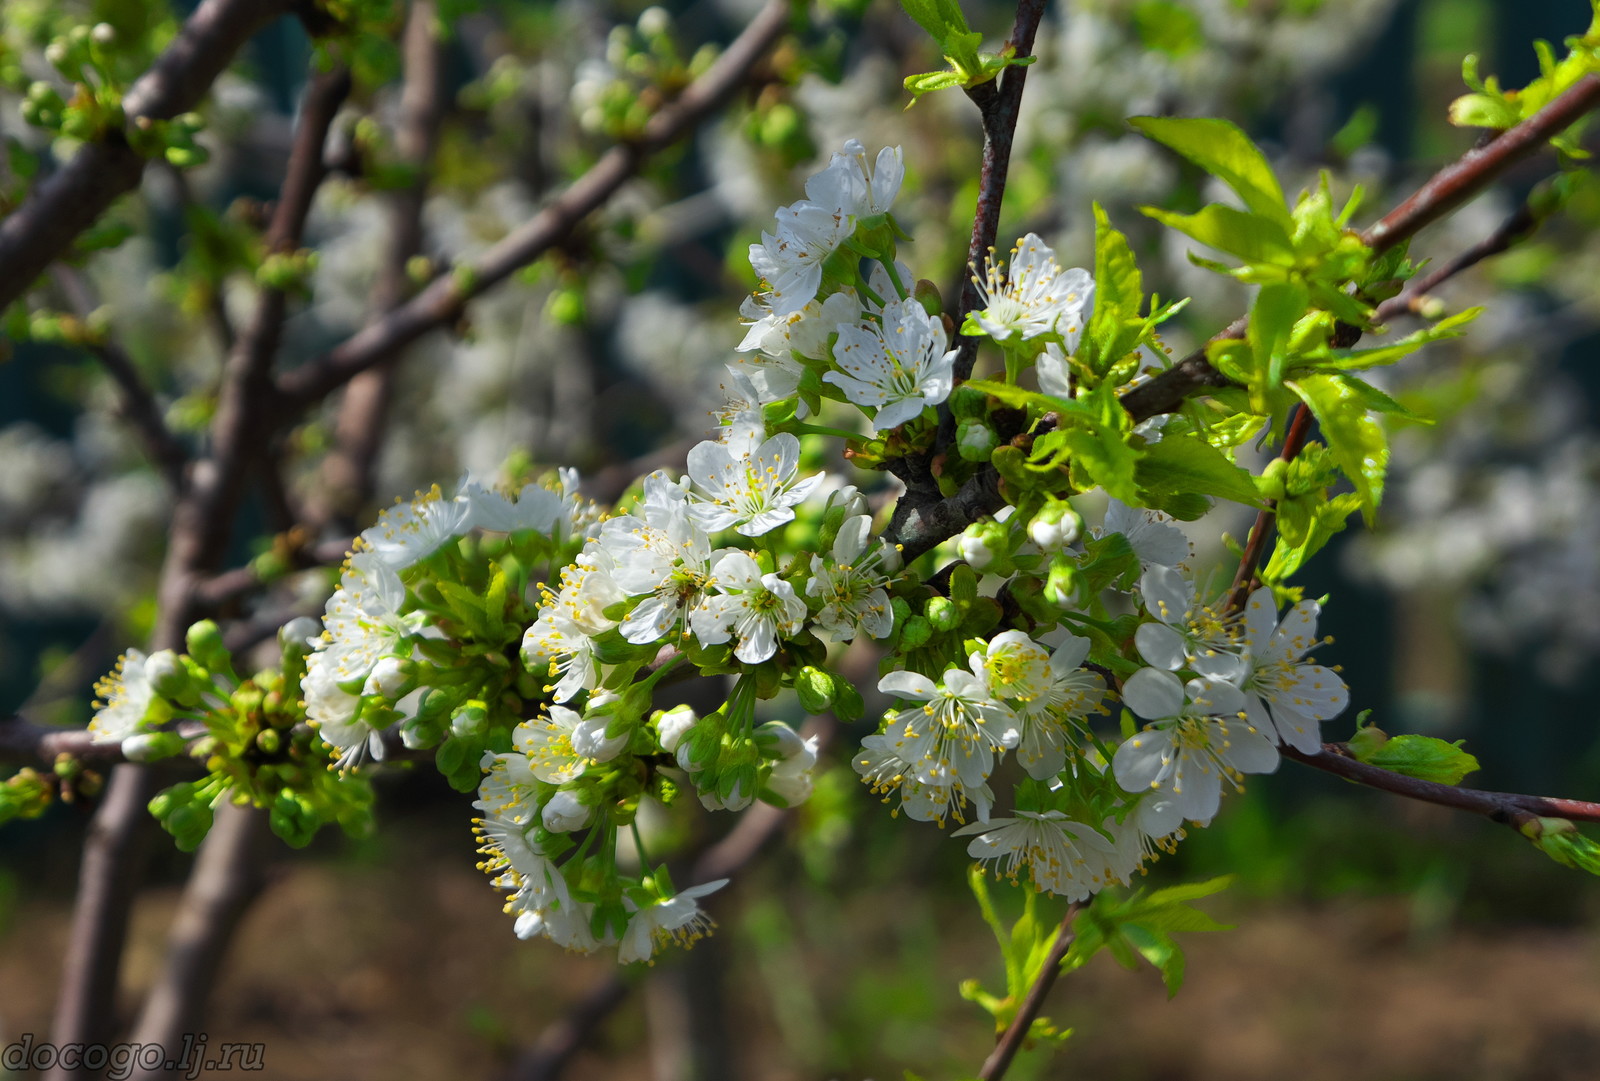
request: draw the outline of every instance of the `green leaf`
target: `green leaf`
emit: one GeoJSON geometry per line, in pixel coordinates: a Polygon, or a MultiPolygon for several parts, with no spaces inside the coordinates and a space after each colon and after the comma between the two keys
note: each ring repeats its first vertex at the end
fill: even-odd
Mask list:
{"type": "Polygon", "coordinates": [[[1248,208],[1261,218],[1276,223],[1285,235],[1292,231],[1292,221],[1283,192],[1265,157],[1242,130],[1229,121],[1209,118],[1134,117],[1129,122],[1147,136],[1169,147],[1224,182],[1237,193],[1248,208]]]}
{"type": "Polygon", "coordinates": [[[1338,464],[1354,485],[1362,503],[1363,518],[1370,524],[1382,494],[1388,458],[1387,440],[1381,426],[1370,416],[1363,395],[1339,376],[1320,373],[1309,373],[1285,384],[1311,409],[1338,464]]]}
{"type": "Polygon", "coordinates": [[[1437,738],[1411,734],[1392,737],[1370,750],[1358,752],[1357,756],[1360,760],[1409,777],[1449,785],[1459,784],[1464,777],[1480,768],[1477,758],[1461,749],[1462,740],[1451,743],[1437,738]]]}
{"type": "Polygon", "coordinates": [[[1081,361],[1097,374],[1104,375],[1116,361],[1136,347],[1143,330],[1143,322],[1138,315],[1143,302],[1142,279],[1131,250],[1124,235],[1112,227],[1102,207],[1096,202],[1093,209],[1095,220],[1095,293],[1092,316],[1078,354],[1081,361]]]}
{"type": "Polygon", "coordinates": [[[1256,507],[1261,505],[1251,473],[1232,463],[1226,454],[1201,439],[1169,435],[1157,443],[1147,446],[1137,464],[1136,481],[1144,497],[1143,504],[1156,509],[1165,509],[1164,504],[1179,496],[1190,495],[1214,496],[1256,507]]]}
{"type": "Polygon", "coordinates": [[[1211,247],[1234,255],[1250,265],[1292,266],[1296,256],[1289,231],[1274,220],[1219,204],[1210,204],[1194,214],[1184,215],[1150,206],[1139,207],[1142,213],[1211,247]]]}
{"type": "Polygon", "coordinates": [[[1331,350],[1331,359],[1319,362],[1319,366],[1332,367],[1347,371],[1364,369],[1393,363],[1432,342],[1457,337],[1462,333],[1461,328],[1482,313],[1483,307],[1473,307],[1451,315],[1424,329],[1379,347],[1362,350],[1331,350]]]}
{"type": "Polygon", "coordinates": [[[1268,414],[1267,392],[1281,385],[1288,360],[1290,338],[1297,322],[1305,312],[1309,297],[1307,287],[1297,280],[1262,284],[1251,310],[1247,335],[1256,372],[1265,379],[1265,386],[1258,386],[1256,379],[1251,381],[1250,388],[1254,410],[1258,413],[1268,414]]]}

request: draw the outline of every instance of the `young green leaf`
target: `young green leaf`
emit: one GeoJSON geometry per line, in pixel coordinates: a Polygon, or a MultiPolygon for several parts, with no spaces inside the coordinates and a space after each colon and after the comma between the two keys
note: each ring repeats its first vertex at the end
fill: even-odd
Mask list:
{"type": "Polygon", "coordinates": [[[1250,210],[1262,219],[1276,223],[1286,235],[1292,232],[1293,224],[1283,192],[1265,157],[1242,130],[1229,121],[1209,118],[1134,117],[1129,122],[1146,135],[1182,155],[1232,188],[1250,210]]]}
{"type": "Polygon", "coordinates": [[[1452,743],[1436,738],[1404,733],[1386,740],[1369,749],[1352,747],[1360,760],[1406,776],[1448,785],[1457,785],[1465,776],[1480,769],[1477,758],[1461,749],[1462,740],[1452,743]]]}
{"type": "Polygon", "coordinates": [[[1142,504],[1157,509],[1165,509],[1164,504],[1175,497],[1187,495],[1215,496],[1255,507],[1260,506],[1260,500],[1250,473],[1230,461],[1225,453],[1198,438],[1170,436],[1145,448],[1136,468],[1136,481],[1144,497],[1142,504]]]}
{"type": "Polygon", "coordinates": [[[1363,395],[1339,376],[1320,373],[1310,373],[1285,383],[1313,412],[1331,451],[1361,498],[1364,519],[1370,524],[1382,495],[1388,459],[1387,439],[1381,426],[1370,416],[1363,395]]]}

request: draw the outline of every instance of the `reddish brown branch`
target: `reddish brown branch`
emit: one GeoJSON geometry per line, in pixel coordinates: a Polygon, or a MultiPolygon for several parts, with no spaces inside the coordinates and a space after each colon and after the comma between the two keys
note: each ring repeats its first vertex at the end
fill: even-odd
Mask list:
{"type": "MultiPolygon", "coordinates": [[[[1266,505],[1259,511],[1248,538],[1226,604],[1226,610],[1237,612],[1242,610],[1255,579],[1255,572],[1265,553],[1267,544],[1273,532],[1276,502],[1267,500],[1266,505]]],[[[1284,462],[1292,461],[1304,447],[1311,427],[1312,416],[1305,404],[1299,404],[1294,410],[1279,457],[1284,462]]]]}
{"type": "Polygon", "coordinates": [[[420,294],[322,356],[284,375],[278,382],[279,423],[285,422],[363,372],[393,359],[398,351],[428,332],[455,323],[469,301],[539,257],[570,234],[576,225],[604,204],[654,154],[686,135],[715,111],[748,79],[751,70],[787,27],[791,8],[790,0],[771,0],[709,69],[670,104],[654,114],[637,140],[612,147],[595,165],[530,220],[476,260],[438,278],[420,294]]]}
{"type": "Polygon", "coordinates": [[[1586,822],[1600,822],[1600,803],[1550,797],[1476,790],[1408,777],[1352,757],[1347,744],[1326,743],[1321,754],[1310,755],[1287,746],[1279,747],[1284,756],[1362,785],[1420,801],[1480,814],[1498,822],[1517,825],[1520,816],[1554,817],[1586,822]]]}
{"type": "Polygon", "coordinates": [[[1026,1039],[1044,1004],[1045,999],[1060,973],[1060,967],[1076,936],[1071,931],[1071,925],[1083,907],[1081,903],[1073,903],[1069,907],[1058,928],[1056,939],[1036,980],[1030,987],[1016,1015],[981,1068],[978,1075],[980,1081],[995,1081],[1003,1076],[1026,1039]]]}
{"type": "MultiPolygon", "coordinates": [[[[136,188],[147,161],[130,146],[121,129],[83,146],[65,165],[35,188],[23,204],[0,223],[0,310],[16,300],[119,196],[136,188]]],[[[148,72],[131,86],[122,102],[129,124],[141,118],[167,119],[194,108],[245,42],[258,31],[290,9],[290,0],[204,0],[186,21],[181,31],[148,72]]]]}
{"type": "MultiPolygon", "coordinates": [[[[980,271],[995,247],[1013,143],[1028,66],[1007,67],[996,80],[973,87],[967,92],[980,109],[984,141],[981,160],[980,186],[966,263],[973,269],[964,279],[954,323],[959,328],[966,314],[977,309],[981,297],[972,274],[980,271]]],[[[1018,58],[1030,56],[1045,6],[1044,0],[1021,0],[1007,45],[1018,58]]],[[[961,335],[954,367],[954,378],[958,382],[969,378],[976,358],[978,338],[961,335]]]]}
{"type": "Polygon", "coordinates": [[[1525,202],[1489,235],[1424,275],[1412,280],[1401,293],[1377,305],[1372,322],[1382,325],[1403,314],[1422,315],[1431,292],[1443,283],[1487,258],[1504,252],[1516,243],[1530,235],[1538,228],[1539,221],[1525,202]]]}

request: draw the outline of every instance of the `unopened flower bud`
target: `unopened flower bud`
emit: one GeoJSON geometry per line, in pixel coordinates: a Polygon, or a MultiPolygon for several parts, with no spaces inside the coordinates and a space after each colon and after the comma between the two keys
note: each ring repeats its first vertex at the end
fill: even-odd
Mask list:
{"type": "Polygon", "coordinates": [[[630,741],[631,731],[626,731],[611,738],[606,737],[607,724],[611,719],[607,714],[596,717],[585,717],[573,730],[571,740],[574,751],[578,756],[600,762],[610,761],[623,751],[630,741]]]}
{"type": "Polygon", "coordinates": [[[999,443],[998,436],[985,420],[966,420],[959,422],[957,429],[957,448],[962,459],[973,462],[987,462],[999,443]]]}
{"type": "Polygon", "coordinates": [[[541,811],[541,821],[546,829],[554,833],[564,833],[579,829],[587,824],[591,816],[591,809],[585,806],[576,792],[564,789],[556,792],[541,811]]]}
{"type": "Polygon", "coordinates": [[[451,714],[451,733],[458,738],[467,738],[481,733],[487,724],[488,712],[486,705],[482,701],[470,700],[459,707],[451,714]]]}
{"type": "Polygon", "coordinates": [[[409,682],[405,663],[399,657],[387,656],[380,659],[368,675],[361,691],[363,696],[377,696],[392,701],[402,696],[409,682]]]}
{"type": "Polygon", "coordinates": [[[1028,528],[1029,538],[1043,552],[1049,554],[1060,552],[1075,542],[1081,534],[1082,521],[1070,504],[1063,500],[1052,499],[1031,521],[1028,528]]]}
{"type": "Polygon", "coordinates": [[[322,626],[319,620],[308,616],[300,616],[287,622],[279,629],[278,638],[281,650],[286,654],[293,653],[303,656],[309,653],[313,644],[321,636],[322,626]]]}
{"type": "Polygon", "coordinates": [[[758,748],[763,756],[769,759],[785,760],[802,752],[805,747],[805,741],[789,726],[780,721],[772,721],[759,726],[753,733],[758,748]]]}
{"type": "Polygon", "coordinates": [[[832,706],[835,696],[835,681],[832,675],[814,666],[805,666],[795,675],[794,686],[802,707],[808,714],[820,714],[825,712],[832,706]]]}
{"type": "Polygon", "coordinates": [[[667,753],[675,754],[684,736],[696,723],[698,719],[694,710],[689,705],[680,705],[668,710],[656,713],[654,720],[660,744],[667,753]]]}

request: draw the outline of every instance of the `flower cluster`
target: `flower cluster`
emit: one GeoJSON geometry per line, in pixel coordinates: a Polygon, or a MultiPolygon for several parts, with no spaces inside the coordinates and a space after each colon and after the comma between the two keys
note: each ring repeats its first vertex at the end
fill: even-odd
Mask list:
{"type": "MultiPolygon", "coordinates": [[[[789,808],[809,798],[820,747],[762,704],[790,691],[802,711],[853,720],[865,710],[858,690],[829,667],[829,648],[866,639],[882,649],[878,690],[897,701],[851,759],[863,782],[912,820],[959,823],[971,856],[1036,889],[1077,900],[1129,879],[1192,824],[1209,824],[1227,787],[1276,768],[1281,745],[1316,754],[1320,723],[1343,711],[1349,694],[1337,674],[1313,661],[1318,603],[1301,599],[1279,620],[1276,593],[1262,587],[1236,612],[1196,583],[1189,539],[1168,514],[1109,499],[1099,528],[1086,528],[1078,505],[1105,491],[1162,493],[1160,473],[1133,475],[1130,463],[1160,440],[1208,439],[1184,425],[1134,430],[1110,392],[1136,378],[1158,318],[1139,318],[1110,358],[1084,352],[1100,326],[1094,281],[1031,233],[976,279],[983,305],[960,328],[999,349],[1006,379],[955,388],[951,342],[935,291],[898,261],[891,207],[904,175],[898,148],[869,157],[849,142],[749,252],[763,285],[741,308],[747,327],[722,429],[688,451],[684,473],[654,472],[613,509],[584,501],[571,471],[506,492],[466,479],[450,497],[436,488],[386,510],[355,542],[317,632],[288,643],[283,678],[299,684],[301,715],[325,745],[326,777],[348,777],[395,748],[430,752],[453,786],[476,795],[478,851],[520,938],[545,937],[576,951],[614,945],[623,962],[647,960],[665,942],[691,943],[711,926],[699,903],[723,881],[678,888],[644,849],[639,810],[692,793],[705,809],[739,811],[759,800],[789,808]],[[939,463],[934,479],[948,497],[989,469],[1006,504],[904,568],[900,546],[886,542],[862,491],[822,471],[821,439],[844,436],[855,465],[890,469],[913,453],[939,463]],[[711,712],[655,707],[663,683],[694,674],[727,678],[727,698],[711,712]],[[996,780],[1008,753],[1015,756],[1009,811],[997,817],[996,780]],[[1120,705],[1120,730],[1098,722],[1120,705]]],[[[173,718],[206,716],[213,670],[186,657],[130,651],[103,688],[96,735],[126,741],[165,735],[173,718]]],[[[243,769],[219,773],[207,799],[258,783],[243,769]]],[[[1162,505],[1197,516],[1206,499],[1176,491],[1162,505]]],[[[329,802],[306,798],[296,820],[313,824],[329,802]]],[[[1206,441],[1200,464],[1213,469],[1221,453],[1206,441]]]]}

